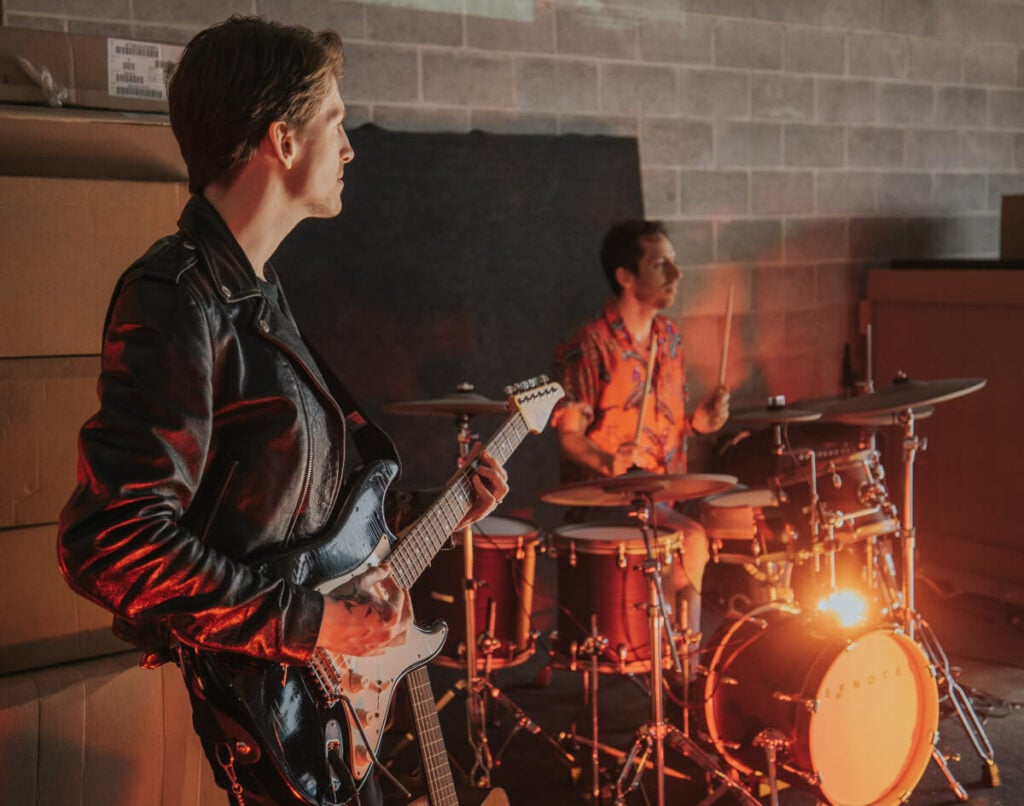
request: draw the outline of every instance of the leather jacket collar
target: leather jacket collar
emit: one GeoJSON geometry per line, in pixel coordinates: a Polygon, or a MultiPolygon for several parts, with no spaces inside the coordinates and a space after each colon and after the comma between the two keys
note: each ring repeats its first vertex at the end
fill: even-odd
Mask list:
{"type": "Polygon", "coordinates": [[[178,226],[187,239],[186,247],[191,245],[199,251],[203,263],[208,267],[217,293],[226,302],[235,302],[261,295],[256,272],[232,233],[216,209],[200,194],[194,194],[184,208],[178,222],[178,226]]]}

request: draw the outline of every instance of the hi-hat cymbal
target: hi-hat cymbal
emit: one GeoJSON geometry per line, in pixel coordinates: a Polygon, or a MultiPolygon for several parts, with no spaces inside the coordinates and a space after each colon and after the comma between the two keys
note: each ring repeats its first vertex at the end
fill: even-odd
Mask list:
{"type": "Polygon", "coordinates": [[[442,398],[399,402],[381,407],[385,413],[414,416],[432,416],[445,415],[449,416],[508,413],[507,402],[491,400],[480,394],[469,391],[457,391],[442,398]]]}
{"type": "Polygon", "coordinates": [[[881,417],[910,409],[916,414],[916,408],[930,406],[980,390],[988,382],[983,378],[954,378],[932,381],[917,381],[898,375],[891,385],[878,391],[842,400],[824,410],[822,418],[830,421],[858,423],[858,419],[868,415],[881,417]]]}
{"type": "Polygon", "coordinates": [[[640,471],[631,471],[622,475],[564,485],[541,494],[540,499],[548,503],[571,506],[628,506],[641,496],[657,501],[682,500],[700,498],[720,492],[735,486],[738,480],[734,476],[719,474],[663,474],[640,471]]]}

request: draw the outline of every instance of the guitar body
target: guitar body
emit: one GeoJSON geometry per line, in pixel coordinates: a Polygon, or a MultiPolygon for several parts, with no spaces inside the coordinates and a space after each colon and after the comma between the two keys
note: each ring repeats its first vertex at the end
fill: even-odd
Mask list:
{"type": "MultiPolygon", "coordinates": [[[[349,802],[365,781],[380,744],[397,683],[409,674],[426,675],[421,668],[441,651],[448,629],[440,622],[427,630],[415,624],[403,644],[372,657],[334,654],[318,648],[304,667],[292,667],[186,648],[182,650],[182,667],[193,693],[213,709],[220,731],[234,748],[234,761],[239,764],[263,761],[250,769],[278,803],[336,806],[349,802]]],[[[367,463],[353,475],[331,523],[312,543],[252,562],[259,571],[326,594],[388,558],[396,582],[408,589],[468,512],[473,496],[470,478],[476,469],[471,465],[459,469],[439,498],[411,527],[401,543],[388,527],[384,513],[384,496],[399,471],[394,462],[379,460],[367,463]]],[[[542,431],[555,403],[565,394],[557,384],[521,389],[509,399],[511,416],[485,447],[497,460],[504,462],[527,433],[542,431]]]]}

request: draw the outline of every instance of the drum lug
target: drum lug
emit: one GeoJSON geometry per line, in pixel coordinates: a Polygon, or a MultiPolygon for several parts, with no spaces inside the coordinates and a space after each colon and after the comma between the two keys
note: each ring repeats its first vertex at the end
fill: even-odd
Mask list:
{"type": "Polygon", "coordinates": [[[717,680],[719,685],[735,686],[739,685],[739,681],[735,678],[723,675],[720,675],[717,680]]]}
{"type": "Polygon", "coordinates": [[[575,541],[570,541],[569,546],[569,565],[573,568],[577,567],[577,561],[576,548],[575,541]]]}
{"type": "Polygon", "coordinates": [[[627,563],[626,546],[621,543],[617,546],[616,564],[619,569],[623,569],[627,567],[628,561],[627,563]]]}
{"type": "Polygon", "coordinates": [[[780,702],[800,704],[808,713],[814,714],[818,711],[820,704],[819,699],[809,698],[805,698],[799,695],[786,694],[782,692],[777,691],[772,693],[772,698],[780,702]]]}

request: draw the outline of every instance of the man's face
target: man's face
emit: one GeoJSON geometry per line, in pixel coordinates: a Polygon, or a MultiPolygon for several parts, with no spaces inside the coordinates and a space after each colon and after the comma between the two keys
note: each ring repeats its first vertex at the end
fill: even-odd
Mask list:
{"type": "Polygon", "coordinates": [[[654,235],[640,238],[643,253],[638,262],[637,274],[632,278],[632,292],[638,301],[644,305],[661,310],[671,305],[675,298],[679,278],[681,273],[675,262],[675,252],[671,242],[663,235],[654,235]]]}
{"type": "Polygon", "coordinates": [[[307,216],[325,218],[333,217],[341,213],[344,165],[354,159],[354,153],[343,126],[345,107],[336,85],[326,95],[316,115],[294,134],[298,150],[289,190],[304,207],[307,216]]]}

